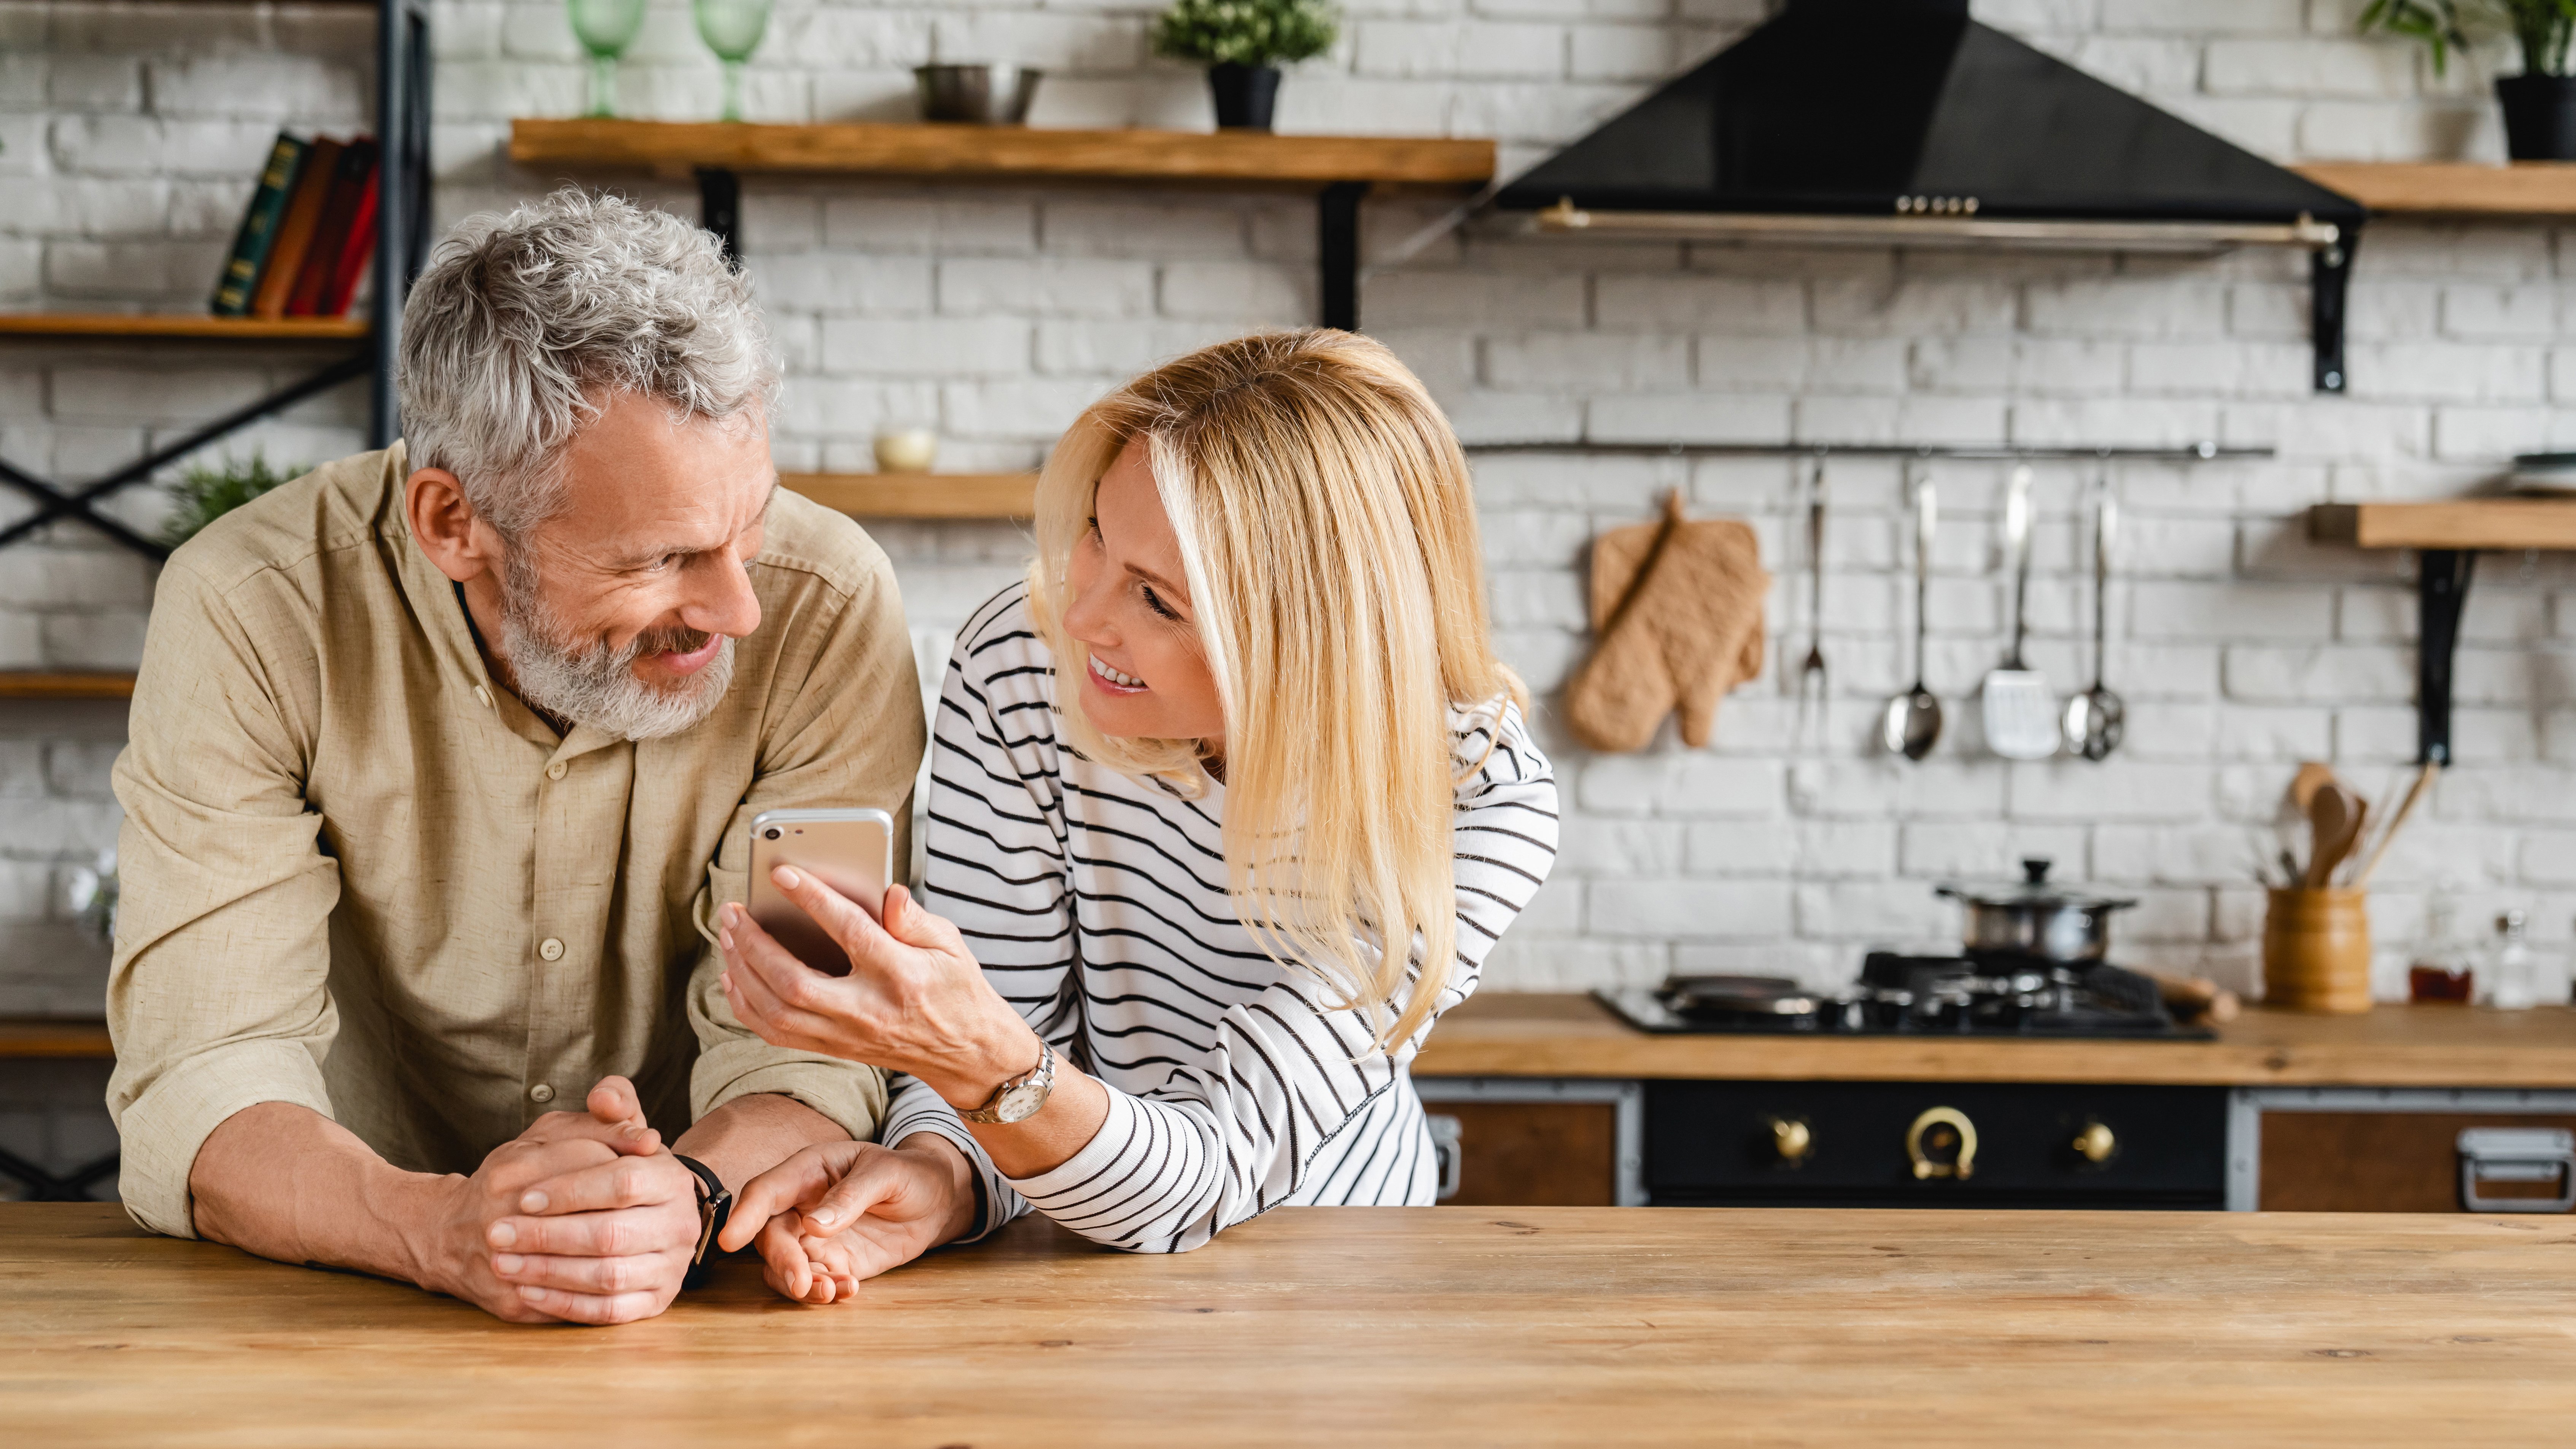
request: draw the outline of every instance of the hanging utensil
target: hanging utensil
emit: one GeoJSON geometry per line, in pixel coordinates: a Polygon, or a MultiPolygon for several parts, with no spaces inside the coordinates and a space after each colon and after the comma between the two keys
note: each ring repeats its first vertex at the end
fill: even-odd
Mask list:
{"type": "Polygon", "coordinates": [[[2337,779],[2320,787],[2308,806],[2313,845],[2304,883],[2313,890],[2330,887],[2335,872],[2361,837],[2367,814],[2366,802],[2337,779]]]}
{"type": "Polygon", "coordinates": [[[2441,768],[2437,762],[2426,762],[2361,866],[2352,883],[2353,889],[2363,889],[2367,887],[2394,841],[2441,768]]]}
{"type": "Polygon", "coordinates": [[[2105,682],[2107,659],[2107,591],[2117,526],[2116,504],[2110,493],[2106,467],[2096,486],[2094,557],[2094,679],[2091,687],[2069,701],[2064,724],[2067,747],[2091,761],[2102,761],[2117,748],[2124,736],[2125,703],[2105,682]]]}
{"type": "Polygon", "coordinates": [[[2031,527],[2031,470],[2024,465],[2013,470],[2008,488],[2004,523],[2006,564],[2013,577],[2013,617],[2010,650],[2002,666],[1986,674],[1981,691],[1983,719],[1989,749],[2010,759],[2040,759],[2056,753],[2060,733],[2057,704],[2043,676],[2027,668],[2023,660],[2031,527]]]}
{"type": "Polygon", "coordinates": [[[1821,651],[1822,600],[1824,581],[1824,550],[1826,491],[1824,455],[1816,455],[1809,488],[1807,518],[1807,559],[1810,571],[1809,632],[1810,645],[1799,671],[1798,735],[1803,741],[1811,727],[1821,722],[1827,691],[1827,667],[1821,651]]]}
{"type": "Polygon", "coordinates": [[[1937,502],[1933,483],[1928,476],[1914,483],[1915,527],[1915,680],[1911,690],[1889,700],[1882,719],[1882,743],[1887,750],[1918,761],[1928,756],[1940,737],[1943,721],[1941,703],[1926,687],[1928,577],[1932,544],[1937,525],[1937,502]]]}

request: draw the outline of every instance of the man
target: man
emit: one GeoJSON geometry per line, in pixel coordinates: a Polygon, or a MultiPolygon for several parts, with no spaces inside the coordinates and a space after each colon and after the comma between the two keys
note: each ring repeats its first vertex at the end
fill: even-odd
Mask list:
{"type": "MultiPolygon", "coordinates": [[[[122,919],[108,1002],[119,1057],[108,1098],[124,1139],[123,1197],[138,1223],[284,1260],[358,1268],[464,1298],[510,1321],[617,1322],[660,1313],[679,1289],[728,1192],[807,1144],[873,1137],[886,1099],[874,1068],[764,1045],[725,1004],[704,922],[744,891],[749,817],[771,807],[903,804],[924,744],[919,695],[896,587],[883,554],[850,522],[777,489],[765,428],[779,373],[749,290],[704,234],[673,218],[567,190],[504,217],[476,217],[444,242],[405,306],[401,380],[406,446],[331,463],[220,520],[174,556],[163,574],[115,787],[124,806],[122,919]]],[[[964,1179],[963,1155],[928,1137],[906,1144],[964,1179]]]]}

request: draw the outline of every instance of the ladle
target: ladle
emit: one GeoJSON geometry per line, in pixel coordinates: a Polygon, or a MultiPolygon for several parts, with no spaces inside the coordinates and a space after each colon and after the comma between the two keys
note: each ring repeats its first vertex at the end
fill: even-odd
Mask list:
{"type": "Polygon", "coordinates": [[[2063,725],[2068,746],[2088,760],[2102,761],[2120,745],[2125,730],[2125,702],[2105,684],[2107,657],[2107,591],[2118,516],[2106,475],[2096,482],[2096,533],[2094,551],[2094,679],[2091,687],[2070,700],[2063,725]]]}
{"type": "Polygon", "coordinates": [[[1926,757],[1938,741],[1943,727],[1942,705],[1925,685],[1928,623],[1926,609],[1931,548],[1937,522],[1937,503],[1933,482],[1927,476],[1915,483],[1916,532],[1915,569],[1915,648],[1916,678],[1911,690],[1889,700],[1882,719],[1882,743],[1886,749],[1916,762],[1926,757]]]}

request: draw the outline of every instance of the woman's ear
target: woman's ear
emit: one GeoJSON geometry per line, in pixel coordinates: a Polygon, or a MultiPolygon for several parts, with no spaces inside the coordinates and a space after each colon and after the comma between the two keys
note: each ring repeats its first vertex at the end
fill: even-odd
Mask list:
{"type": "Polygon", "coordinates": [[[495,571],[500,562],[497,536],[483,524],[463,493],[461,481],[445,469],[425,468],[411,472],[406,484],[406,514],[413,536],[432,563],[454,582],[463,583],[495,571]]]}

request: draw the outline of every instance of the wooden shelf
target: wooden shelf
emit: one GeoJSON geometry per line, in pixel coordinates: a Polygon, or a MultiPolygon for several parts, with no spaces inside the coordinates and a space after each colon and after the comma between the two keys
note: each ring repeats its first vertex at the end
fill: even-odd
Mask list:
{"type": "Polygon", "coordinates": [[[2576,550],[2576,499],[2480,498],[2430,501],[2315,505],[2310,512],[2310,534],[2314,540],[2373,549],[2498,550],[2576,550]]]}
{"type": "Polygon", "coordinates": [[[36,1058],[113,1060],[114,1053],[110,1034],[103,1020],[28,1018],[0,1018],[0,1059],[29,1059],[36,1058]]]}
{"type": "Polygon", "coordinates": [[[86,700],[131,699],[135,682],[133,674],[96,672],[90,673],[64,672],[0,671],[0,699],[81,699],[86,700]]]}
{"type": "Polygon", "coordinates": [[[1334,182],[1366,182],[1388,187],[1472,188],[1493,177],[1496,145],[1485,139],[1301,136],[1251,132],[1196,133],[1152,130],[1060,130],[945,123],[788,125],[579,119],[520,119],[513,121],[509,157],[523,166],[590,166],[687,174],[704,167],[737,172],[1292,186],[1311,190],[1334,182]]]}
{"type": "Polygon", "coordinates": [[[2373,212],[2391,215],[2503,216],[2576,216],[2576,162],[2528,162],[2503,165],[2464,163],[2317,163],[2293,168],[2309,180],[2358,200],[2373,212]]]}
{"type": "Polygon", "coordinates": [[[363,317],[257,319],[188,314],[0,313],[0,336],[106,339],[312,340],[331,341],[364,339],[371,328],[363,317]]]}
{"type": "Polygon", "coordinates": [[[781,473],[780,484],[833,510],[861,517],[916,519],[1018,519],[1032,516],[1036,474],[897,474],[781,473]]]}

